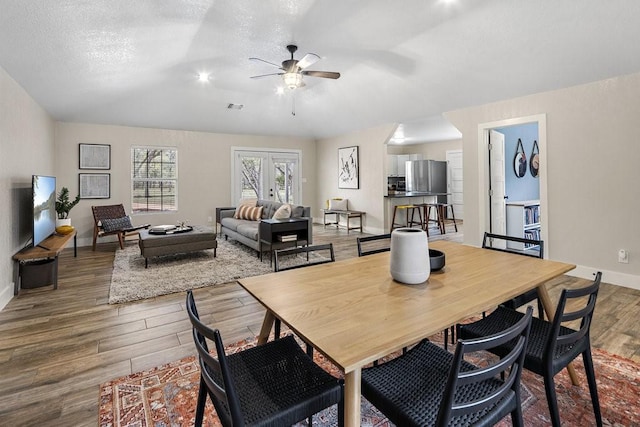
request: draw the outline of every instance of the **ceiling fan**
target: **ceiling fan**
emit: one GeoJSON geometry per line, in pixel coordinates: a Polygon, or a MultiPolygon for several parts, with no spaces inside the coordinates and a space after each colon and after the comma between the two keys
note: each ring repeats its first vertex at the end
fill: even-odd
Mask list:
{"type": "Polygon", "coordinates": [[[323,78],[336,79],[340,78],[340,73],[336,72],[306,70],[307,67],[312,65],[321,59],[318,55],[311,53],[307,53],[301,60],[295,60],[293,57],[298,48],[296,45],[287,45],[287,49],[291,55],[291,59],[285,60],[280,65],[258,58],[253,57],[248,59],[255,61],[260,61],[279,68],[282,72],[253,76],[249,77],[254,79],[277,75],[282,76],[284,83],[291,90],[305,86],[305,84],[302,79],[303,76],[319,77],[323,78]]]}

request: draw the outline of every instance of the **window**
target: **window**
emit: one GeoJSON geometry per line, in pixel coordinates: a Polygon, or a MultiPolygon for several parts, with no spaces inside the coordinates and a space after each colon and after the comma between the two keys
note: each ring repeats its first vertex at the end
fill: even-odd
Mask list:
{"type": "Polygon", "coordinates": [[[177,212],[177,149],[165,147],[132,147],[132,212],[177,212]]]}

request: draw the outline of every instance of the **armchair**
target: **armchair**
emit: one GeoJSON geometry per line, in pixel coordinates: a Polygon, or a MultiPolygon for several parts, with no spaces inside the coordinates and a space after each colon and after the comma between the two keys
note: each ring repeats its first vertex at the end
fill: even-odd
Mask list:
{"type": "Polygon", "coordinates": [[[150,228],[150,224],[146,224],[138,226],[132,226],[130,217],[125,212],[123,204],[117,205],[110,205],[92,206],[92,210],[94,219],[93,246],[93,251],[95,251],[97,238],[112,235],[117,235],[121,249],[124,249],[124,240],[127,235],[137,234],[138,230],[150,228]]]}

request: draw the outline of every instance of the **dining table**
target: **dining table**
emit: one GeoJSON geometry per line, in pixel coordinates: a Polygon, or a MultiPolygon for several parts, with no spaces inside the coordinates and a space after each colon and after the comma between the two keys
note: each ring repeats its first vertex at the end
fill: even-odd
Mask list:
{"type": "MultiPolygon", "coordinates": [[[[431,241],[428,247],[445,252],[445,267],[439,271],[432,272],[425,283],[409,285],[394,281],[390,273],[390,251],[372,255],[239,279],[240,285],[267,309],[258,340],[259,345],[266,342],[270,334],[275,318],[280,319],[298,336],[342,370],[345,380],[345,426],[360,426],[361,376],[363,367],[394,352],[416,343],[470,317],[488,310],[535,287],[548,316],[552,317],[555,310],[545,286],[546,282],[575,268],[573,264],[485,249],[448,241],[431,241]]],[[[575,372],[571,371],[572,379],[576,384],[575,372]]]]}

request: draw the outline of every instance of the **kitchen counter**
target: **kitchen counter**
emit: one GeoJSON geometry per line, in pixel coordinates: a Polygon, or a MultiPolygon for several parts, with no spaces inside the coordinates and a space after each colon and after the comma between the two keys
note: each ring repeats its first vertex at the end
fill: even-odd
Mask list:
{"type": "Polygon", "coordinates": [[[389,192],[389,194],[384,196],[386,198],[396,198],[417,197],[429,197],[436,196],[449,195],[449,193],[443,193],[421,192],[403,192],[398,191],[394,192],[389,192]]]}

